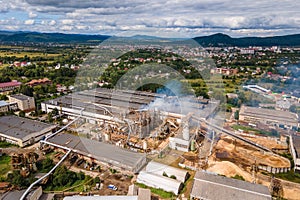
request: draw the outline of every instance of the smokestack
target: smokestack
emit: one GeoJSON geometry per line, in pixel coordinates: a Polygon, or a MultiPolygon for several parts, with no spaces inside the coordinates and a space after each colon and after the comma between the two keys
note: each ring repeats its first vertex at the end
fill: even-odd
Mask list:
{"type": "Polygon", "coordinates": [[[182,122],[184,123],[183,126],[183,130],[182,131],[183,135],[183,139],[185,140],[189,140],[190,133],[189,132],[189,126],[188,122],[182,122]]]}

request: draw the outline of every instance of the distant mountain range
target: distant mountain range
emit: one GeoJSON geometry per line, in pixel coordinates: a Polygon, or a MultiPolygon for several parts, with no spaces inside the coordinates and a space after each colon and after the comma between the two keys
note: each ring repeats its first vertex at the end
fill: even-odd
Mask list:
{"type": "MultiPolygon", "coordinates": [[[[5,31],[0,31],[0,43],[4,44],[21,43],[49,43],[72,44],[98,44],[103,41],[109,38],[111,36],[103,35],[94,35],[74,34],[52,33],[29,32],[15,31],[17,32],[5,31]]],[[[192,38],[196,41],[203,47],[210,47],[212,46],[217,47],[236,46],[240,47],[257,46],[300,46],[300,34],[280,36],[268,37],[251,37],[233,38],[227,35],[220,33],[212,35],[192,38]]],[[[149,41],[154,40],[162,41],[167,38],[162,38],[150,36],[138,35],[132,37],[128,37],[128,39],[147,40],[149,41]]]]}
{"type": "Polygon", "coordinates": [[[104,40],[105,40],[111,36],[101,35],[92,35],[74,34],[52,33],[29,32],[18,32],[0,31],[0,43],[49,43],[74,44],[78,43],[82,44],[87,43],[87,44],[94,43],[98,44],[104,40]]]}
{"type": "Polygon", "coordinates": [[[213,46],[215,47],[236,46],[240,47],[257,46],[265,46],[267,47],[272,46],[300,46],[300,34],[288,35],[283,36],[263,37],[251,37],[233,38],[229,36],[224,34],[219,33],[214,35],[192,38],[196,41],[202,46],[205,47],[213,46]]]}

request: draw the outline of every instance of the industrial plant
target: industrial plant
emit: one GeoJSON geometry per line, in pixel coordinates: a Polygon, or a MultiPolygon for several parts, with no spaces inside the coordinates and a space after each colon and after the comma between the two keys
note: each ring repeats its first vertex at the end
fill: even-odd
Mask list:
{"type": "MultiPolygon", "coordinates": [[[[200,119],[206,120],[217,112],[219,101],[193,97],[187,98],[183,98],[147,92],[133,91],[113,90],[102,88],[98,88],[93,90],[79,92],[47,101],[42,103],[42,110],[47,113],[51,112],[55,109],[59,110],[59,115],[64,116],[69,120],[74,119],[80,115],[81,123],[86,123],[93,124],[94,131],[90,131],[84,135],[91,139],[116,145],[120,147],[124,147],[136,152],[150,152],[154,150],[162,149],[168,146],[173,149],[187,152],[194,147],[193,142],[196,138],[197,132],[200,131],[198,122],[193,122],[192,116],[196,116],[200,119]],[[165,143],[166,140],[170,142],[165,143]]],[[[76,129],[74,126],[72,130],[76,129]]]]}

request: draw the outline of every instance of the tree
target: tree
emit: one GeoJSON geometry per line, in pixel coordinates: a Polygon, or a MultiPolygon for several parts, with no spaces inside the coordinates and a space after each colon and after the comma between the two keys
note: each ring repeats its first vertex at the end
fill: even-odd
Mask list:
{"type": "Polygon", "coordinates": [[[53,113],[51,112],[49,112],[47,116],[49,122],[53,122],[53,113]]]}
{"type": "Polygon", "coordinates": [[[0,94],[0,100],[8,100],[8,97],[5,95],[0,94]]]}
{"type": "Polygon", "coordinates": [[[297,106],[295,105],[291,105],[289,109],[290,112],[297,113],[297,106]]]}
{"type": "Polygon", "coordinates": [[[178,178],[174,175],[172,175],[169,177],[176,180],[178,178]]]}
{"type": "MultiPolygon", "coordinates": [[[[77,172],[77,178],[80,180],[84,180],[85,179],[85,175],[81,170],[78,174],[77,172]]],[[[98,178],[99,178],[99,177],[98,176],[98,178]]]]}
{"type": "Polygon", "coordinates": [[[237,120],[239,120],[239,111],[237,109],[234,114],[234,118],[237,120]]]}
{"type": "Polygon", "coordinates": [[[33,97],[33,88],[32,88],[29,86],[25,85],[21,85],[19,91],[19,93],[21,93],[28,96],[33,97]]]}
{"type": "Polygon", "coordinates": [[[95,185],[96,183],[100,183],[101,181],[99,177],[97,177],[99,176],[95,177],[94,181],[95,185]]]}
{"type": "Polygon", "coordinates": [[[21,176],[20,172],[16,170],[12,171],[14,172],[8,174],[7,176],[7,180],[12,184],[20,187],[27,187],[29,185],[29,181],[21,176]]]}
{"type": "Polygon", "coordinates": [[[57,108],[55,108],[52,110],[52,114],[55,116],[59,114],[59,112],[57,108]]]}
{"type": "Polygon", "coordinates": [[[26,114],[24,111],[20,111],[19,113],[19,117],[25,117],[25,113],[26,114]]]}

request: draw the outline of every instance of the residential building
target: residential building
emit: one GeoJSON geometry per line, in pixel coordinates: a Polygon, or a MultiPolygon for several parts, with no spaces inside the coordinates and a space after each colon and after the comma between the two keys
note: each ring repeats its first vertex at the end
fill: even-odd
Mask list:
{"type": "Polygon", "coordinates": [[[23,111],[31,111],[35,110],[35,101],[33,97],[31,97],[21,94],[16,94],[14,95],[10,95],[8,96],[10,104],[11,103],[17,103],[19,109],[23,111]]]}
{"type": "Polygon", "coordinates": [[[251,48],[243,48],[240,50],[240,54],[254,54],[255,52],[255,50],[251,48]]]}
{"type": "Polygon", "coordinates": [[[213,74],[217,74],[228,75],[228,76],[232,75],[236,75],[238,73],[238,69],[224,68],[214,68],[210,70],[210,73],[213,74]]]}
{"type": "Polygon", "coordinates": [[[0,113],[4,113],[9,111],[9,107],[8,106],[9,104],[8,103],[4,101],[0,101],[0,113]]]}
{"type": "Polygon", "coordinates": [[[270,193],[268,187],[261,185],[239,180],[234,179],[207,172],[201,171],[197,171],[195,176],[193,185],[192,190],[190,196],[192,200],[202,200],[207,199],[211,200],[228,199],[232,199],[241,200],[239,199],[248,200],[271,200],[272,198],[270,193]]]}
{"type": "Polygon", "coordinates": [[[31,87],[39,85],[48,85],[52,84],[52,81],[47,78],[42,78],[44,79],[34,79],[27,83],[27,85],[31,86],[31,87]]]}
{"type": "Polygon", "coordinates": [[[18,110],[18,106],[16,102],[12,103],[8,103],[5,101],[0,101],[0,113],[4,113],[10,111],[14,111],[18,110]]]}
{"type": "Polygon", "coordinates": [[[0,93],[5,94],[7,94],[15,89],[20,87],[22,83],[15,80],[14,80],[10,82],[8,82],[0,83],[0,93]]]}
{"type": "Polygon", "coordinates": [[[22,118],[14,115],[10,115],[8,116],[4,116],[0,117],[0,140],[2,141],[6,141],[10,143],[15,144],[21,147],[32,144],[39,141],[48,134],[51,134],[56,127],[56,125],[51,125],[44,123],[25,118],[22,118]]]}

